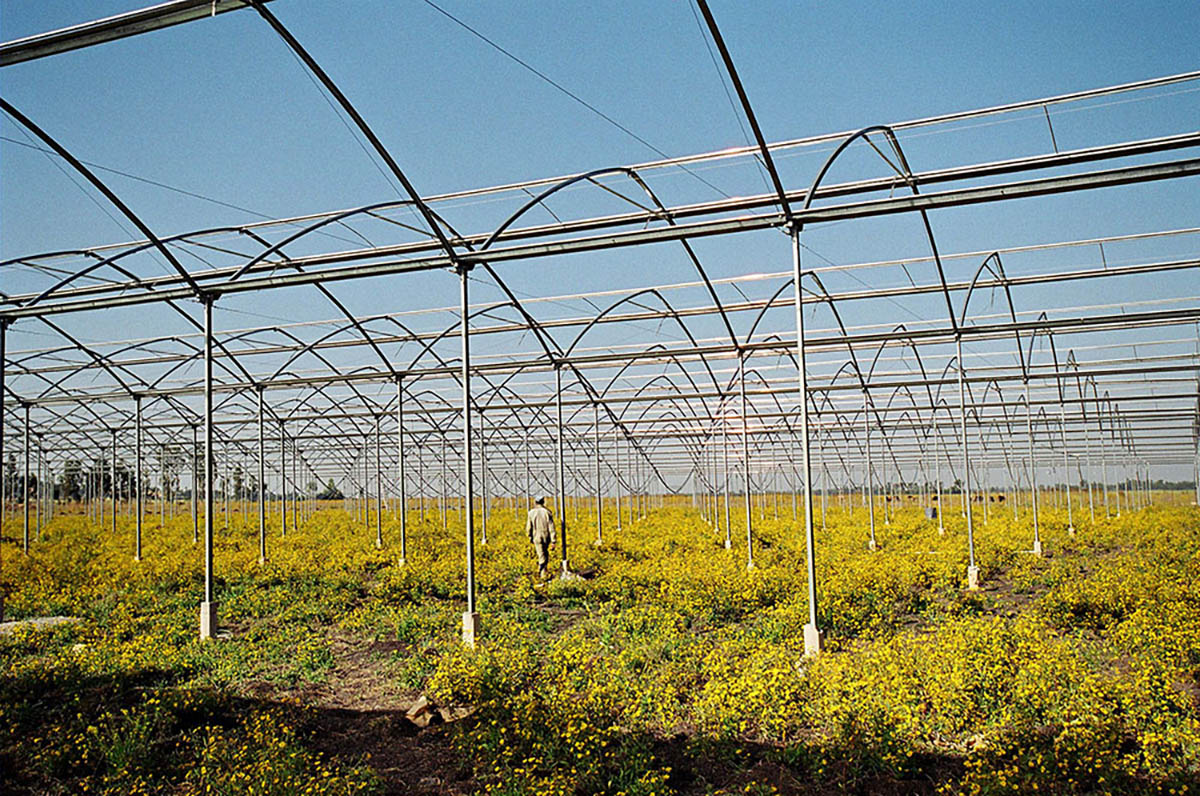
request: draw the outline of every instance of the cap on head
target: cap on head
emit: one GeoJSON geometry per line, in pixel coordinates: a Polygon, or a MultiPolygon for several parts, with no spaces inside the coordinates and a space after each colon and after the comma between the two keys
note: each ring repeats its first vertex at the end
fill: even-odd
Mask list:
{"type": "Polygon", "coordinates": [[[535,503],[538,505],[544,505],[546,499],[544,496],[540,496],[535,499],[535,503]]]}

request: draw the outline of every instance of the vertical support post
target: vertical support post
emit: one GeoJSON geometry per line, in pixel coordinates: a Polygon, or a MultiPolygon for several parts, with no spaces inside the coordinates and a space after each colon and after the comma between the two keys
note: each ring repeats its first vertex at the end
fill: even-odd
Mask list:
{"type": "Polygon", "coordinates": [[[1033,432],[1032,427],[1032,408],[1030,400],[1030,391],[1028,377],[1025,381],[1025,400],[1027,412],[1027,429],[1030,485],[1031,491],[1034,536],[1033,547],[1034,556],[1041,556],[1042,550],[1039,528],[1039,502],[1033,432]]]}
{"type": "Polygon", "coordinates": [[[280,459],[280,502],[281,538],[286,536],[287,526],[287,457],[285,423],[281,420],[279,424],[280,459]]]}
{"type": "Polygon", "coordinates": [[[619,424],[614,424],[613,430],[614,436],[614,463],[613,472],[615,481],[616,495],[616,528],[619,532],[622,527],[622,496],[624,484],[620,474],[621,454],[621,440],[619,424]]]}
{"type": "Polygon", "coordinates": [[[257,389],[257,425],[258,447],[258,471],[257,476],[258,488],[259,554],[259,565],[266,564],[266,534],[265,529],[266,517],[265,494],[265,440],[264,417],[264,387],[260,384],[257,389]]]}
{"type": "Polygon", "coordinates": [[[724,513],[725,527],[725,537],[724,546],[726,550],[730,550],[732,546],[731,535],[731,512],[730,507],[728,441],[728,424],[725,415],[725,408],[723,400],[720,408],[721,417],[723,468],[722,476],[723,480],[724,513]]]}
{"type": "Polygon", "coordinates": [[[594,416],[595,489],[596,495],[596,528],[597,534],[595,543],[598,547],[603,544],[603,520],[602,513],[603,503],[601,483],[601,437],[599,421],[599,402],[593,403],[594,416]]]}
{"type": "Polygon", "coordinates": [[[30,404],[26,403],[24,407],[24,465],[22,479],[22,497],[24,517],[23,528],[23,552],[28,556],[30,544],[30,495],[29,484],[31,469],[31,447],[30,404]]]}
{"type": "MultiPolygon", "coordinates": [[[[198,426],[192,425],[192,432],[191,460],[192,466],[191,511],[193,523],[193,544],[197,544],[199,540],[198,488],[201,480],[200,476],[198,448],[198,426]]],[[[101,505],[103,509],[103,497],[101,493],[101,505]]]]}
{"type": "Polygon", "coordinates": [[[748,408],[745,385],[745,355],[744,351],[739,351],[738,365],[739,369],[739,385],[741,410],[743,469],[744,481],[747,557],[747,569],[754,569],[753,550],[750,458],[749,439],[748,408]]]}
{"type": "Polygon", "coordinates": [[[873,465],[871,447],[871,434],[869,414],[869,401],[868,392],[863,390],[863,412],[865,443],[866,465],[864,474],[868,508],[869,522],[869,534],[868,549],[873,551],[877,549],[875,529],[875,509],[873,485],[873,465]]]}
{"type": "Polygon", "coordinates": [[[292,458],[292,528],[298,530],[299,525],[299,519],[298,514],[300,483],[299,458],[298,447],[294,440],[291,448],[292,458]]]}
{"type": "Polygon", "coordinates": [[[375,545],[377,549],[382,549],[383,481],[381,461],[382,457],[381,449],[382,445],[381,433],[382,415],[376,415],[375,420],[376,424],[375,435],[375,476],[376,490],[376,534],[375,545]]]}
{"type": "Polygon", "coordinates": [[[557,488],[556,511],[559,521],[559,543],[561,547],[561,559],[562,575],[566,576],[569,572],[568,557],[567,525],[565,499],[565,460],[563,426],[562,397],[561,364],[555,364],[556,423],[556,436],[557,454],[556,458],[557,476],[557,488]]]}
{"type": "Polygon", "coordinates": [[[462,623],[462,640],[468,647],[474,647],[479,633],[479,617],[476,610],[474,537],[473,516],[470,505],[473,486],[472,473],[471,395],[469,308],[468,278],[470,270],[468,266],[458,265],[457,270],[460,280],[460,321],[463,439],[463,469],[464,495],[467,509],[464,513],[466,552],[466,578],[467,604],[462,623]]]}
{"type": "Polygon", "coordinates": [[[117,474],[116,462],[117,452],[117,433],[115,428],[110,430],[112,454],[110,464],[110,474],[112,498],[112,523],[111,530],[115,536],[117,525],[118,503],[117,474]]]}
{"type": "Polygon", "coordinates": [[[486,545],[488,541],[488,517],[489,503],[487,469],[487,449],[484,430],[485,422],[484,410],[479,408],[479,427],[480,469],[481,507],[480,511],[481,527],[481,543],[486,545]]]}
{"type": "Polygon", "coordinates": [[[796,338],[801,431],[801,452],[805,494],[803,505],[805,519],[806,565],[809,617],[804,629],[805,653],[810,655],[819,653],[822,645],[822,635],[817,624],[817,598],[815,556],[815,538],[813,518],[813,498],[809,417],[801,283],[802,273],[800,235],[801,227],[794,224],[790,230],[791,235],[793,266],[794,305],[796,320],[796,338]]]}
{"type": "Polygon", "coordinates": [[[213,435],[213,358],[212,297],[205,295],[200,298],[204,309],[204,421],[205,473],[204,478],[205,494],[204,547],[204,599],[200,607],[200,639],[210,639],[217,630],[217,604],[214,599],[213,578],[213,484],[215,469],[213,435]]]}
{"type": "Polygon", "coordinates": [[[969,446],[967,432],[967,410],[965,394],[965,365],[962,354],[961,335],[956,335],[956,357],[958,364],[958,380],[962,433],[961,443],[963,466],[963,496],[965,500],[965,512],[968,542],[968,589],[975,590],[979,588],[979,569],[976,565],[973,532],[973,524],[971,498],[969,446]]]}
{"type": "Polygon", "coordinates": [[[405,471],[404,440],[403,385],[401,377],[396,377],[397,399],[396,419],[397,423],[398,481],[400,538],[400,550],[399,565],[406,565],[407,551],[407,501],[405,471]]]}
{"type": "Polygon", "coordinates": [[[135,409],[135,491],[134,506],[136,515],[135,522],[135,545],[133,561],[141,561],[142,539],[143,504],[142,427],[142,407],[140,395],[134,395],[135,409]]]}
{"type": "Polygon", "coordinates": [[[1072,496],[1069,471],[1069,459],[1068,440],[1066,430],[1065,406],[1060,393],[1060,428],[1063,445],[1063,479],[1066,489],[1066,501],[1068,517],[1068,534],[1075,537],[1076,531],[1073,521],[1072,496]]]}
{"type": "MultiPolygon", "coordinates": [[[[6,333],[9,321],[0,321],[0,468],[6,467],[4,422],[6,401],[5,394],[6,370],[5,366],[6,360],[6,333]]],[[[8,497],[3,488],[3,477],[0,475],[0,528],[7,515],[7,505],[8,497]]],[[[3,616],[2,594],[0,595],[0,620],[3,616]]]]}

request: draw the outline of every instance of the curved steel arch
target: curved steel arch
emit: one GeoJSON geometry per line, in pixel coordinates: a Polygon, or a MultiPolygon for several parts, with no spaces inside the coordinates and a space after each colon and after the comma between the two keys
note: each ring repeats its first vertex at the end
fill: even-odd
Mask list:
{"type": "Polygon", "coordinates": [[[201,290],[191,275],[132,210],[82,163],[52,137],[26,116],[0,96],[0,108],[12,118],[40,139],[99,191],[149,239],[184,280],[197,297],[201,295],[201,290]]]}
{"type": "MultiPolygon", "coordinates": [[[[842,141],[829,156],[815,177],[805,198],[801,212],[808,210],[816,196],[820,183],[839,156],[857,139],[862,138],[894,169],[898,172],[914,195],[919,195],[918,184],[892,128],[887,125],[871,125],[851,134],[842,141]],[[871,132],[880,132],[885,136],[897,157],[899,168],[880,153],[868,137],[871,132]]],[[[918,211],[922,219],[937,271],[946,305],[948,315],[953,331],[957,334],[958,328],[940,256],[926,210],[921,207],[918,211]]],[[[802,228],[802,224],[797,224],[797,234],[802,228]]]]}

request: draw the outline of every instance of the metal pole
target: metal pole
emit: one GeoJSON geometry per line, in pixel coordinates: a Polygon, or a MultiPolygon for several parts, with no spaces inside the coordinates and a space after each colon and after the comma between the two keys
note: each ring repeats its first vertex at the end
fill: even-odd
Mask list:
{"type": "Polygon", "coordinates": [[[31,405],[27,403],[23,406],[25,410],[24,427],[24,469],[22,481],[24,521],[23,528],[23,551],[27,556],[29,552],[30,507],[29,485],[31,466],[31,448],[30,411],[31,405]]]}
{"type": "Polygon", "coordinates": [[[259,536],[259,564],[264,564],[266,560],[266,538],[265,527],[266,517],[265,494],[265,441],[264,418],[264,388],[260,385],[257,391],[257,422],[258,444],[258,496],[259,536]]]}
{"type": "Polygon", "coordinates": [[[742,444],[745,503],[747,557],[747,568],[751,570],[754,566],[753,553],[750,463],[748,413],[745,386],[745,352],[739,352],[739,384],[741,406],[742,444]]]}
{"type": "Polygon", "coordinates": [[[464,265],[457,268],[460,279],[460,316],[463,441],[464,454],[463,461],[464,496],[467,509],[464,513],[466,552],[466,577],[467,607],[463,617],[462,636],[464,644],[474,648],[479,630],[479,618],[476,610],[473,512],[469,509],[472,496],[472,452],[470,400],[471,395],[469,309],[468,279],[470,268],[464,265]]]}
{"type": "Polygon", "coordinates": [[[613,471],[615,479],[616,497],[616,526],[618,532],[622,527],[622,502],[623,482],[619,471],[621,462],[620,450],[621,440],[619,426],[615,423],[613,428],[614,438],[614,464],[613,471]]]}
{"type": "MultiPolygon", "coordinates": [[[[193,545],[199,542],[198,486],[200,481],[198,449],[198,426],[192,425],[191,466],[192,481],[191,496],[191,511],[193,522],[193,545]]],[[[101,506],[103,506],[103,496],[101,495],[101,506]]]]}
{"type": "Polygon", "coordinates": [[[143,505],[142,431],[142,418],[141,397],[135,394],[134,398],[135,406],[135,498],[134,502],[136,515],[135,530],[135,542],[134,561],[141,561],[142,539],[143,505]]]}
{"type": "Polygon", "coordinates": [[[115,536],[117,525],[118,503],[116,456],[117,454],[117,433],[115,428],[110,429],[111,440],[112,456],[110,464],[110,474],[112,498],[113,502],[112,509],[112,531],[115,536]]]}
{"type": "Polygon", "coordinates": [[[559,518],[562,574],[565,576],[569,572],[568,563],[567,524],[565,505],[565,475],[564,471],[565,463],[562,404],[561,366],[555,366],[556,405],[557,481],[557,491],[556,512],[559,518]]]}
{"type": "Polygon", "coordinates": [[[1065,405],[1060,402],[1060,428],[1063,445],[1063,458],[1064,474],[1063,478],[1066,489],[1066,501],[1068,517],[1068,532],[1072,537],[1077,533],[1073,522],[1073,515],[1069,469],[1069,460],[1068,443],[1066,431],[1065,405]]]}
{"type": "Polygon", "coordinates": [[[813,524],[812,479],[808,400],[801,283],[802,274],[800,236],[800,226],[792,226],[791,234],[793,269],[794,305],[796,320],[796,337],[801,433],[801,450],[805,493],[803,507],[805,518],[806,564],[809,617],[804,629],[805,654],[815,654],[819,652],[822,644],[822,635],[817,624],[817,598],[815,556],[815,536],[813,524]]]}
{"type": "Polygon", "coordinates": [[[481,543],[486,545],[488,541],[488,513],[489,503],[487,469],[487,456],[485,434],[484,435],[485,417],[482,407],[479,411],[479,427],[480,471],[481,505],[480,513],[481,525],[481,543]]]}
{"type": "MultiPolygon", "coordinates": [[[[7,400],[5,396],[6,370],[6,333],[8,325],[8,321],[0,321],[0,468],[6,468],[4,419],[7,400]]],[[[7,515],[7,505],[8,497],[3,488],[4,477],[0,474],[0,528],[7,515]]],[[[3,615],[2,596],[0,598],[0,619],[3,615]]]]}
{"type": "Polygon", "coordinates": [[[870,442],[871,438],[869,416],[869,403],[868,394],[864,389],[863,396],[863,409],[865,444],[866,459],[865,482],[868,498],[869,532],[868,548],[873,551],[877,549],[875,530],[873,475],[872,459],[870,442]]]}
{"type": "Polygon", "coordinates": [[[286,536],[287,526],[287,463],[285,423],[281,420],[279,424],[280,458],[280,500],[281,538],[286,536]]]}
{"type": "Polygon", "coordinates": [[[213,358],[212,297],[203,296],[205,341],[204,346],[204,386],[205,506],[204,539],[204,598],[200,610],[200,639],[211,638],[217,627],[217,605],[214,599],[213,577],[213,481],[215,470],[213,435],[213,379],[212,370],[213,358]]]}
{"type": "Polygon", "coordinates": [[[400,555],[399,562],[402,566],[406,564],[407,552],[407,500],[405,476],[403,392],[403,383],[401,378],[397,377],[396,381],[397,395],[397,408],[396,412],[397,430],[398,474],[399,506],[400,540],[400,555]]]}
{"type": "Polygon", "coordinates": [[[727,551],[732,548],[731,533],[731,522],[729,480],[728,435],[727,419],[725,415],[726,409],[722,401],[721,410],[722,447],[723,463],[723,485],[725,532],[725,539],[724,546],[727,551]]]}
{"type": "Polygon", "coordinates": [[[382,549],[383,482],[381,459],[382,455],[381,451],[382,445],[381,435],[382,415],[376,415],[375,451],[376,455],[376,516],[376,537],[375,544],[377,549],[382,549]]]}
{"type": "Polygon", "coordinates": [[[968,542],[969,563],[968,568],[968,589],[978,589],[979,569],[976,565],[973,532],[973,524],[971,499],[969,446],[967,432],[967,409],[965,395],[965,365],[962,354],[961,335],[956,335],[956,356],[958,364],[958,381],[962,431],[963,485],[962,489],[964,500],[968,542]]]}
{"type": "Polygon", "coordinates": [[[1032,407],[1030,401],[1030,392],[1028,380],[1025,381],[1025,400],[1027,411],[1027,427],[1029,466],[1029,475],[1031,488],[1034,535],[1033,550],[1034,555],[1038,556],[1042,555],[1042,548],[1039,530],[1039,502],[1034,444],[1032,425],[1032,407]]]}
{"type": "Polygon", "coordinates": [[[597,530],[596,543],[597,547],[603,543],[603,523],[602,514],[603,502],[601,484],[601,437],[599,421],[599,403],[593,403],[594,415],[595,482],[596,500],[596,526],[597,530]]]}

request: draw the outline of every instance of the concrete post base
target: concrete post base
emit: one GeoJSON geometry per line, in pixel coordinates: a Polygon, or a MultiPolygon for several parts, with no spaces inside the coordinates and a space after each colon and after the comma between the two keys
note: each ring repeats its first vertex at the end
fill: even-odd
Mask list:
{"type": "Polygon", "coordinates": [[[398,565],[401,566],[406,566],[407,563],[406,558],[402,557],[398,559],[398,565]]]}
{"type": "Polygon", "coordinates": [[[731,540],[727,539],[726,539],[724,543],[724,547],[726,550],[730,550],[732,545],[731,544],[731,540]]]}
{"type": "Polygon", "coordinates": [[[377,540],[375,544],[376,549],[382,549],[383,546],[381,541],[377,540]]]}
{"type": "Polygon", "coordinates": [[[945,531],[944,527],[939,527],[938,532],[939,536],[943,536],[945,535],[945,531]]]}
{"type": "Polygon", "coordinates": [[[1068,533],[1070,537],[1075,537],[1076,535],[1076,528],[1072,525],[1071,524],[1068,528],[1068,533]]]}
{"type": "Polygon", "coordinates": [[[200,639],[210,639],[216,634],[218,627],[218,608],[219,604],[216,602],[201,602],[200,607],[199,616],[200,622],[199,635],[200,639]]]}
{"type": "Polygon", "coordinates": [[[480,628],[480,621],[478,612],[464,612],[462,620],[462,639],[464,644],[474,649],[480,628]]]}
{"type": "Polygon", "coordinates": [[[878,547],[875,539],[869,539],[867,546],[868,550],[873,551],[877,551],[878,547]]]}
{"type": "Polygon", "coordinates": [[[747,570],[753,570],[755,567],[753,560],[749,560],[747,563],[747,570]]]}
{"type": "Polygon", "coordinates": [[[968,585],[967,588],[973,591],[979,589],[979,566],[969,566],[967,572],[968,585]]]}
{"type": "Polygon", "coordinates": [[[1040,539],[1035,539],[1033,545],[1032,551],[1035,556],[1040,557],[1042,556],[1043,552],[1042,544],[1040,539]]]}
{"type": "Polygon", "coordinates": [[[823,646],[824,633],[818,629],[815,625],[809,623],[804,626],[804,634],[805,656],[813,656],[819,654],[823,646]]]}

